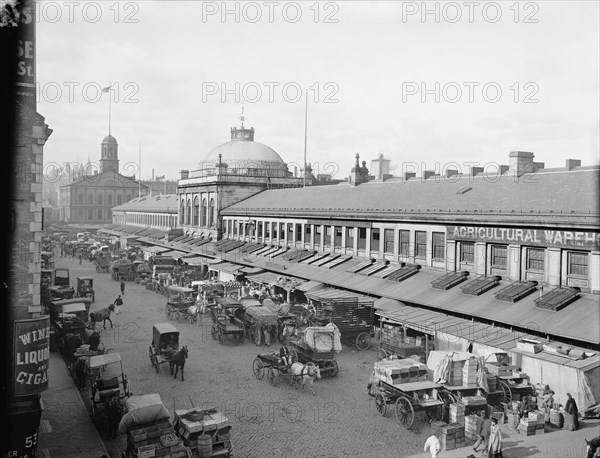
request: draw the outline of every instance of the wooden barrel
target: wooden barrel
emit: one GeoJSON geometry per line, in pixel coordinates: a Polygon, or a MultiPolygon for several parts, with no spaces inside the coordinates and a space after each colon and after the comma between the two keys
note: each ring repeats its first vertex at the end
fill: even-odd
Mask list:
{"type": "Polygon", "coordinates": [[[198,436],[197,442],[198,444],[197,449],[199,458],[209,458],[212,454],[212,436],[208,435],[203,434],[203,435],[198,436]]]}

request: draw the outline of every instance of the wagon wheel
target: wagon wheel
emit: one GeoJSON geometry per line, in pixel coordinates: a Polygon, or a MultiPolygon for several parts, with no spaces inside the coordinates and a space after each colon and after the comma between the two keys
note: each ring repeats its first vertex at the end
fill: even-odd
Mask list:
{"type": "Polygon", "coordinates": [[[395,411],[398,421],[408,429],[412,427],[414,420],[414,409],[409,399],[405,397],[399,397],[396,402],[395,407],[395,411]]]}
{"type": "Polygon", "coordinates": [[[365,332],[361,332],[356,338],[355,343],[356,347],[359,351],[363,351],[369,349],[371,343],[371,339],[369,334],[365,332]]]}
{"type": "Polygon", "coordinates": [[[383,395],[382,393],[378,393],[375,398],[375,407],[377,411],[381,416],[385,416],[387,409],[387,403],[386,399],[383,395]]]}
{"type": "Polygon", "coordinates": [[[502,398],[503,396],[503,402],[507,403],[507,404],[511,402],[513,398],[513,394],[511,389],[509,385],[505,382],[504,381],[500,381],[499,386],[503,393],[502,398]]]}
{"type": "Polygon", "coordinates": [[[269,382],[272,386],[276,386],[277,385],[278,377],[277,370],[272,367],[270,367],[267,373],[267,377],[269,382]]]}
{"type": "Polygon", "coordinates": [[[379,349],[378,354],[378,360],[380,361],[388,357],[389,356],[386,350],[384,349],[379,349]]]}
{"type": "Polygon", "coordinates": [[[335,377],[337,376],[339,372],[339,368],[338,364],[336,360],[333,360],[330,368],[328,373],[331,377],[335,377]]]}
{"type": "Polygon", "coordinates": [[[263,362],[258,358],[256,358],[253,362],[253,371],[254,375],[258,380],[262,380],[265,374],[265,367],[263,362]]]}
{"type": "Polygon", "coordinates": [[[160,366],[158,360],[158,358],[155,354],[152,358],[152,363],[156,371],[156,373],[159,373],[160,371],[160,366]]]}

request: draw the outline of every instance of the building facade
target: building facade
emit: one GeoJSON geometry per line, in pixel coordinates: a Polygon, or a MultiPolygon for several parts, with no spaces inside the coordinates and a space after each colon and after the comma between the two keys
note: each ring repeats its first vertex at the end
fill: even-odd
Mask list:
{"type": "Polygon", "coordinates": [[[178,200],[175,194],[168,195],[146,196],[136,198],[126,203],[113,208],[113,225],[141,227],[167,231],[177,227],[178,223],[178,200]]]}
{"type": "Polygon", "coordinates": [[[98,226],[112,223],[112,208],[139,196],[141,190],[142,195],[147,193],[147,186],[135,180],[135,176],[128,177],[119,173],[118,144],[116,139],[110,134],[101,143],[100,171],[96,173],[89,172],[79,180],[60,187],[59,206],[59,215],[60,221],[73,225],[87,225],[98,226]]]}

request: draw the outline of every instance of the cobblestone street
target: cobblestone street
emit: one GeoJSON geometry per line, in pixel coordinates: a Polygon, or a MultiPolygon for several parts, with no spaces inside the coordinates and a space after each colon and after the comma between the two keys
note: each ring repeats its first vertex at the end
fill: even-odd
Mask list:
{"type": "MultiPolygon", "coordinates": [[[[201,326],[172,322],[180,331],[180,345],[188,345],[190,353],[185,368],[185,380],[170,378],[167,364],[163,364],[157,375],[148,358],[153,323],[168,321],[164,313],[165,299],[162,295],[148,291],[143,287],[128,281],[121,314],[112,316],[114,328],[103,331],[102,339],[106,347],[120,353],[134,394],[159,393],[170,412],[190,406],[190,399],[196,405],[216,406],[231,419],[235,455],[240,457],[315,456],[368,456],[395,457],[419,453],[429,431],[406,431],[389,412],[386,417],[379,416],[371,404],[366,387],[377,354],[375,350],[360,352],[345,346],[338,356],[340,371],[336,378],[325,377],[315,382],[316,395],[291,388],[282,377],[274,388],[265,379],[257,381],[252,372],[252,363],[256,354],[279,346],[259,347],[247,341],[241,345],[228,338],[223,346],[212,339],[210,333],[210,317],[206,315],[201,326]]],[[[106,273],[96,273],[93,265],[85,260],[82,265],[62,259],[57,264],[71,268],[71,282],[79,275],[90,275],[95,278],[96,300],[91,311],[104,308],[119,295],[119,284],[106,273]]],[[[117,457],[122,440],[107,440],[106,445],[112,456],[117,457]]],[[[106,438],[106,432],[100,428],[101,437],[106,438]]]]}

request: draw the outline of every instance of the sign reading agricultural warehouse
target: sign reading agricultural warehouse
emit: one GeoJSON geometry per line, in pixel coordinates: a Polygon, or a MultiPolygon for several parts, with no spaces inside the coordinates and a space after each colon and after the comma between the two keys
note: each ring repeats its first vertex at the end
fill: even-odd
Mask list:
{"type": "Polygon", "coordinates": [[[463,240],[485,242],[492,242],[552,247],[582,248],[583,249],[596,250],[600,248],[600,233],[577,231],[551,230],[506,228],[471,226],[447,226],[447,240],[463,240]]]}
{"type": "Polygon", "coordinates": [[[44,391],[48,385],[49,341],[49,317],[45,317],[15,321],[14,344],[13,389],[13,394],[17,396],[28,395],[44,391]]]}

